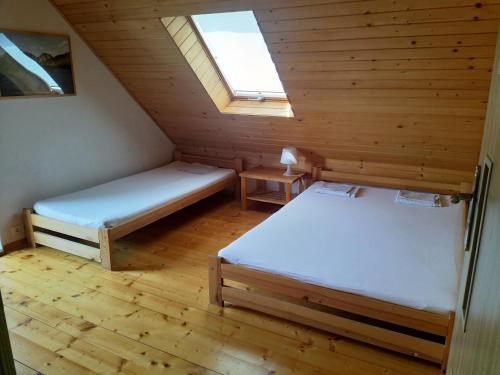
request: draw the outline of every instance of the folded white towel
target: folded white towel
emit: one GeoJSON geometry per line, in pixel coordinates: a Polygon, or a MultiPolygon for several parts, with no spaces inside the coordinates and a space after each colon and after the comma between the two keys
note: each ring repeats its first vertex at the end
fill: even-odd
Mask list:
{"type": "Polygon", "coordinates": [[[349,184],[329,183],[322,181],[317,183],[315,187],[315,192],[322,194],[326,194],[340,196],[344,197],[355,198],[359,190],[359,186],[347,185],[349,184]]]}
{"type": "Polygon", "coordinates": [[[427,193],[408,191],[404,190],[400,190],[395,198],[395,202],[399,204],[403,204],[410,205],[426,207],[442,207],[441,199],[439,194],[427,193]]]}
{"type": "Polygon", "coordinates": [[[213,166],[197,163],[179,163],[177,170],[189,173],[202,175],[210,173],[217,169],[218,168],[213,166]]]}

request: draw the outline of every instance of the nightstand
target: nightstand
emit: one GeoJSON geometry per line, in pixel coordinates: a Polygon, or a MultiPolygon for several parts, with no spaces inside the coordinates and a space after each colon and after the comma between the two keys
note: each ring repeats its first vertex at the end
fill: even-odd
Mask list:
{"type": "Polygon", "coordinates": [[[241,184],[241,206],[243,210],[246,210],[248,205],[248,201],[257,201],[284,205],[291,201],[296,194],[292,194],[292,185],[297,181],[299,181],[299,193],[305,189],[303,177],[305,173],[297,173],[291,176],[283,176],[283,169],[279,169],[260,167],[240,172],[241,184]],[[279,191],[272,191],[267,189],[266,183],[271,181],[283,184],[284,188],[279,191]],[[257,180],[257,189],[250,193],[247,190],[248,184],[248,179],[257,180]]]}

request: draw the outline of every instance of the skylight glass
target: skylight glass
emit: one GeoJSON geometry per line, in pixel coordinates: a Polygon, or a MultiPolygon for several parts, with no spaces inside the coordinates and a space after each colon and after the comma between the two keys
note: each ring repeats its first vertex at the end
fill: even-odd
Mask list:
{"type": "Polygon", "coordinates": [[[257,23],[256,19],[252,11],[196,15],[191,16],[207,47],[235,97],[242,97],[287,98],[277,72],[257,23]]]}

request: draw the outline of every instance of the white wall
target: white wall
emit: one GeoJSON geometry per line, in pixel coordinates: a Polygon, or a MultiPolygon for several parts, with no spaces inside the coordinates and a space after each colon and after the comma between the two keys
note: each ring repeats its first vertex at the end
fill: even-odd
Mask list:
{"type": "Polygon", "coordinates": [[[47,0],[0,0],[0,28],[69,34],[71,39],[77,95],[73,97],[20,99],[0,99],[0,242],[4,244],[20,239],[23,235],[14,235],[10,228],[21,223],[20,211],[24,207],[31,207],[36,200],[90,186],[163,164],[171,160],[174,146],[147,115],[128,94],[107,69],[88,48],[47,0]]]}

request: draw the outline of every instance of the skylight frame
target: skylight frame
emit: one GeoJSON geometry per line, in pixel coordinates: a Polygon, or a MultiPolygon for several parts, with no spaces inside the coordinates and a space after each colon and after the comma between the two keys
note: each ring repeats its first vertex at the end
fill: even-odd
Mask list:
{"type": "MultiPolygon", "coordinates": [[[[288,102],[288,97],[285,91],[283,93],[279,92],[252,91],[236,90],[232,88],[227,77],[220,68],[205,40],[205,39],[196,22],[193,17],[197,15],[191,15],[186,17],[198,37],[199,41],[210,59],[221,80],[230,94],[233,101],[241,100],[258,101],[271,101],[288,102]]],[[[263,35],[258,22],[257,26],[261,35],[263,35]]],[[[282,85],[281,80],[278,72],[278,77],[282,85]]]]}

